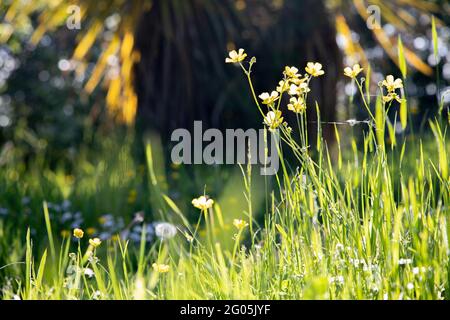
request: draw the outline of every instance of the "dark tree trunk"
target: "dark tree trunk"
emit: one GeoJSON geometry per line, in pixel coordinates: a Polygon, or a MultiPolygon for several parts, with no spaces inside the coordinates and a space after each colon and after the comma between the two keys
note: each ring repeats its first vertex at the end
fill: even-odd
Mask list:
{"type": "MultiPolygon", "coordinates": [[[[245,79],[241,71],[223,62],[228,51],[227,44],[231,42],[246,49],[249,54],[257,57],[257,63],[254,67],[255,86],[258,93],[274,89],[281,78],[284,65],[293,65],[303,69],[307,61],[318,61],[324,65],[326,75],[313,82],[313,93],[309,106],[308,117],[313,122],[315,118],[314,98],[319,102],[322,120],[335,121],[336,85],[341,68],[339,53],[336,43],[336,33],[322,0],[286,0],[281,8],[273,7],[272,1],[246,1],[246,8],[239,11],[234,7],[235,1],[185,0],[155,0],[151,10],[143,14],[137,33],[136,47],[141,53],[141,61],[136,67],[136,87],[139,101],[138,124],[158,129],[166,137],[177,127],[191,128],[194,120],[202,120],[204,127],[234,128],[261,127],[262,120],[251,99],[245,79]]],[[[324,125],[324,134],[327,140],[332,140],[332,130],[324,125]]]]}

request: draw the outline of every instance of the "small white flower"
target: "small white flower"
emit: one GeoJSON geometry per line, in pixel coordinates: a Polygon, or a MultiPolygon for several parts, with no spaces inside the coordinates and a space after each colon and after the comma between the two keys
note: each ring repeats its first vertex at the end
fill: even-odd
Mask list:
{"type": "Polygon", "coordinates": [[[242,48],[237,51],[235,50],[231,50],[233,51],[229,52],[229,58],[228,56],[225,60],[226,63],[238,63],[243,61],[247,56],[247,55],[244,50],[242,48]]]}
{"type": "Polygon", "coordinates": [[[408,291],[409,290],[413,290],[414,288],[414,284],[412,283],[408,283],[407,286],[408,291]]]}
{"type": "Polygon", "coordinates": [[[281,111],[277,110],[275,112],[273,111],[269,111],[265,117],[264,119],[264,123],[269,127],[269,131],[273,131],[279,127],[282,123],[283,122],[283,118],[281,115],[281,111]]]}
{"type": "Polygon", "coordinates": [[[275,102],[278,98],[279,97],[279,93],[277,91],[273,91],[269,94],[268,92],[265,92],[259,95],[259,97],[262,101],[263,104],[271,104],[275,102]]]}
{"type": "Polygon", "coordinates": [[[289,90],[289,82],[288,80],[284,81],[286,80],[281,80],[278,85],[276,89],[279,93],[282,93],[288,90],[289,90]]]}
{"type": "Polygon", "coordinates": [[[393,92],[397,89],[399,89],[403,88],[403,83],[401,79],[395,79],[393,75],[388,75],[385,80],[382,81],[382,86],[384,86],[387,88],[388,92],[393,92]]]}
{"type": "Polygon", "coordinates": [[[298,74],[299,71],[298,68],[294,67],[292,67],[286,66],[284,71],[283,73],[287,76],[285,77],[292,78],[297,78],[301,75],[298,74]]]}
{"type": "Polygon", "coordinates": [[[330,277],[329,279],[329,283],[334,283],[338,285],[343,285],[344,283],[344,277],[341,275],[339,275],[335,277],[330,277]]]}
{"type": "Polygon", "coordinates": [[[306,109],[306,105],[303,99],[301,98],[292,97],[290,100],[290,102],[288,105],[288,110],[292,111],[296,113],[303,113],[306,109]]]}
{"type": "Polygon", "coordinates": [[[292,96],[299,95],[310,92],[310,90],[307,83],[300,83],[298,86],[294,84],[291,84],[288,94],[292,96]]]}
{"type": "Polygon", "coordinates": [[[163,240],[166,239],[170,239],[174,237],[176,235],[177,231],[176,227],[173,225],[172,224],[163,222],[164,223],[160,223],[156,224],[155,228],[155,232],[156,236],[163,240]]]}
{"type": "Polygon", "coordinates": [[[352,68],[350,67],[346,67],[344,70],[345,77],[346,76],[352,78],[356,78],[357,75],[363,70],[360,66],[359,64],[355,64],[352,68]]]}
{"type": "Polygon", "coordinates": [[[92,278],[95,274],[93,270],[89,268],[85,268],[84,271],[84,275],[88,277],[88,278],[92,278]]]}
{"type": "Polygon", "coordinates": [[[408,259],[401,258],[398,263],[400,264],[398,265],[405,265],[410,264],[412,263],[412,259],[406,258],[408,259]]]}
{"type": "Polygon", "coordinates": [[[414,267],[412,270],[413,274],[415,275],[419,274],[420,270],[419,267],[414,267]]]}
{"type": "Polygon", "coordinates": [[[307,65],[306,69],[305,67],[306,72],[313,76],[313,77],[317,77],[323,75],[324,73],[324,71],[322,69],[322,64],[315,62],[317,63],[312,62],[308,62],[307,65]]]}
{"type": "Polygon", "coordinates": [[[201,210],[206,212],[206,210],[212,207],[214,203],[214,201],[207,196],[205,196],[203,195],[199,197],[192,200],[192,205],[197,208],[201,210]]]}
{"type": "Polygon", "coordinates": [[[102,293],[98,290],[94,292],[92,296],[93,301],[94,300],[98,300],[100,299],[102,294],[100,294],[102,293]]]}

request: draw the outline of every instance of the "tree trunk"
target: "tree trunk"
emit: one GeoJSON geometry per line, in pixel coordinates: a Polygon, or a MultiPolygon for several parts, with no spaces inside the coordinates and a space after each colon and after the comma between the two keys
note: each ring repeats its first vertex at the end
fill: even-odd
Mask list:
{"type": "MultiPolygon", "coordinates": [[[[235,1],[183,0],[155,0],[151,10],[143,14],[137,33],[136,47],[141,53],[141,61],[136,67],[136,87],[139,103],[137,124],[158,129],[166,138],[177,127],[191,128],[194,120],[203,120],[203,127],[234,128],[262,127],[262,120],[250,96],[247,85],[241,70],[225,64],[224,59],[228,51],[227,44],[232,43],[238,48],[245,48],[249,55],[258,57],[253,74],[257,93],[273,90],[280,79],[285,65],[298,66],[301,71],[307,61],[317,61],[323,64],[326,72],[325,76],[313,81],[313,94],[309,103],[308,118],[313,123],[315,118],[315,100],[319,102],[322,120],[335,121],[336,85],[341,68],[339,53],[335,40],[336,33],[322,0],[285,0],[281,7],[274,7],[271,1],[246,1],[246,9],[236,10],[235,1]]],[[[332,128],[324,127],[324,134],[327,140],[332,140],[332,128]]],[[[284,109],[284,113],[293,126],[292,119],[284,109]]]]}

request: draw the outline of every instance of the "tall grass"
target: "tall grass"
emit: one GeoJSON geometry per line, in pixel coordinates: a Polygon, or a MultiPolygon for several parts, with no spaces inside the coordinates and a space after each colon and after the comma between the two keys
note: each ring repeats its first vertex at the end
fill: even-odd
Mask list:
{"type": "MultiPolygon", "coordinates": [[[[0,270],[2,277],[1,298],[40,299],[439,299],[450,298],[449,277],[450,186],[446,138],[447,123],[440,118],[428,121],[435,140],[405,139],[398,142],[387,110],[399,107],[401,126],[406,127],[407,111],[404,99],[398,106],[383,100],[381,90],[377,99],[370,101],[369,85],[357,82],[364,106],[371,116],[364,130],[361,145],[352,138],[349,146],[342,146],[341,130],[336,126],[337,154],[332,154],[321,135],[319,123],[317,141],[310,141],[306,129],[306,113],[299,113],[298,128],[291,130],[282,123],[274,133],[281,143],[278,150],[282,167],[274,179],[275,187],[267,180],[256,180],[251,166],[242,167],[242,188],[245,198],[235,212],[226,212],[220,196],[211,208],[196,212],[194,220],[188,216],[190,199],[173,199],[155,160],[158,142],[151,138],[146,144],[148,190],[145,194],[158,218],[176,224],[178,231],[175,237],[146,242],[145,226],[138,246],[115,235],[96,248],[82,239],[74,241],[70,236],[59,237],[60,230],[55,230],[45,201],[41,212],[34,212],[45,225],[49,249],[35,248],[29,228],[24,243],[11,226],[0,220],[0,241],[9,254],[0,270]],[[266,206],[255,203],[257,185],[264,182],[266,206]],[[232,216],[250,224],[232,225],[232,216]],[[296,160],[287,161],[285,154],[288,149],[296,160]],[[199,221],[191,225],[189,221],[199,221]]],[[[119,175],[109,183],[111,195],[104,197],[114,202],[122,182],[134,186],[139,175],[119,175]]],[[[257,105],[263,116],[270,110],[280,110],[282,98],[264,108],[258,101],[252,84],[251,71],[243,66],[257,105]]],[[[78,196],[87,202],[95,199],[82,193],[78,196]]],[[[402,74],[406,80],[406,65],[402,61],[402,74]]],[[[95,211],[95,207],[85,204],[86,208],[95,211]]],[[[134,167],[125,161],[127,170],[134,167]]],[[[90,227],[88,219],[82,228],[90,227]]],[[[403,46],[399,38],[399,52],[403,46]]],[[[196,193],[204,194],[204,188],[196,193]]]]}

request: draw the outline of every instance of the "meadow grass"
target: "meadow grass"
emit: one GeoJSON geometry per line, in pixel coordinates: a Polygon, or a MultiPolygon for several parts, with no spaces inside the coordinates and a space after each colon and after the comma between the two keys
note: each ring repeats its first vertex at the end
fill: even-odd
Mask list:
{"type": "MultiPolygon", "coordinates": [[[[37,160],[32,170],[12,161],[1,170],[1,199],[11,209],[0,220],[0,267],[1,295],[4,299],[450,299],[449,276],[449,196],[448,147],[445,140],[448,123],[442,114],[428,122],[428,134],[421,137],[395,133],[396,126],[388,116],[389,109],[399,108],[401,127],[407,126],[407,101],[405,95],[393,96],[396,91],[383,92],[383,86],[378,87],[378,97],[369,102],[368,84],[351,75],[361,94],[361,105],[370,116],[358,141],[353,137],[343,139],[341,129],[336,126],[336,152],[331,152],[322,137],[319,124],[315,141],[309,141],[306,114],[300,100],[307,100],[307,91],[298,91],[289,110],[298,112],[295,130],[277,119],[285,89],[281,89],[277,100],[263,95],[261,104],[253,88],[251,74],[254,59],[247,68],[237,56],[230,62],[240,64],[249,82],[251,92],[268,128],[267,134],[275,134],[281,143],[278,150],[281,161],[280,172],[272,179],[259,177],[250,165],[241,166],[240,188],[234,175],[222,177],[217,173],[197,174],[193,177],[174,168],[178,176],[169,184],[160,141],[152,135],[145,143],[146,167],[133,158],[129,141],[106,143],[98,162],[81,155],[71,169],[50,170],[37,160]],[[122,233],[132,229],[126,225],[142,222],[138,215],[133,218],[130,212],[152,210],[154,220],[169,222],[177,228],[176,235],[154,237],[149,242],[146,225],[140,226],[137,241],[132,241],[122,233]],[[85,213],[81,226],[85,235],[72,236],[72,230],[55,217],[65,211],[47,200],[71,198],[71,205],[85,213]],[[98,230],[87,230],[109,219],[98,215],[111,210],[115,217],[126,216],[125,221],[100,244],[87,240],[98,235],[98,230]],[[191,206],[191,199],[205,193],[202,183],[210,195],[218,178],[226,182],[220,192],[212,191],[214,203],[191,206]],[[180,196],[170,190],[175,184],[186,196],[180,196]],[[30,211],[20,215],[26,206],[30,211]],[[202,181],[196,185],[188,180],[202,181]],[[284,155],[290,151],[290,161],[284,155]]],[[[314,80],[316,70],[309,70],[305,84],[314,80]]],[[[285,71],[283,81],[295,82],[296,78],[285,71]]]]}

